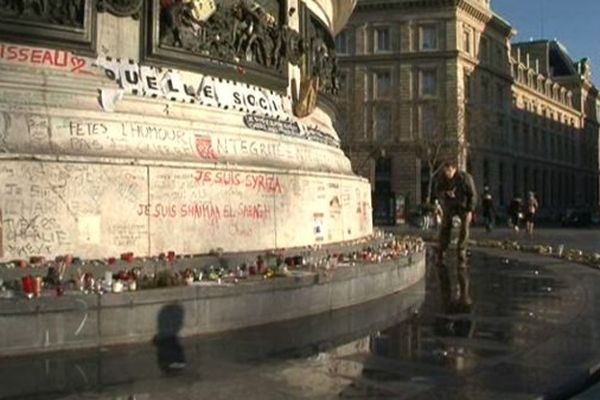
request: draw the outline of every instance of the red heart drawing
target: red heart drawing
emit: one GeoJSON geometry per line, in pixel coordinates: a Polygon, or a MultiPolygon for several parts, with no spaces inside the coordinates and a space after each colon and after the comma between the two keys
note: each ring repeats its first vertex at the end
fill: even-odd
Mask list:
{"type": "Polygon", "coordinates": [[[84,58],[72,56],[71,59],[71,63],[72,67],[71,72],[77,72],[86,65],[86,61],[84,58]]]}

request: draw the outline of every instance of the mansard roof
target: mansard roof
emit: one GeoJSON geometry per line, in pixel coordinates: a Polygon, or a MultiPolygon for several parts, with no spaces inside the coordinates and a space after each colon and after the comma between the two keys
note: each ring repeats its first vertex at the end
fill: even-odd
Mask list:
{"type": "Polygon", "coordinates": [[[520,51],[522,56],[525,54],[529,54],[531,61],[537,59],[544,74],[554,77],[560,77],[577,76],[582,75],[577,67],[578,63],[573,60],[569,54],[565,46],[556,40],[541,39],[533,41],[512,43],[513,50],[520,51]]]}

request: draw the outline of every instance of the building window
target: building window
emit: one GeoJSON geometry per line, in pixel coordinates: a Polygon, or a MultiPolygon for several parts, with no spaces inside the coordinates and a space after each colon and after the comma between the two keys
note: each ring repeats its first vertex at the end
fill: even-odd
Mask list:
{"type": "Polygon", "coordinates": [[[533,147],[534,145],[533,152],[535,154],[540,154],[541,150],[541,142],[539,133],[538,128],[534,127],[533,128],[533,147]]]}
{"type": "Polygon", "coordinates": [[[548,180],[548,172],[547,170],[543,170],[542,175],[542,179],[541,188],[540,192],[541,192],[540,198],[542,202],[542,204],[546,204],[547,202],[547,197],[546,192],[547,194],[548,180]]]}
{"type": "Polygon", "coordinates": [[[389,98],[391,94],[391,75],[389,71],[381,71],[375,73],[375,90],[374,97],[378,99],[385,98],[389,98]]]}
{"type": "Polygon", "coordinates": [[[391,50],[390,41],[390,33],[388,27],[380,27],[375,29],[375,48],[376,52],[385,52],[391,50]]]}
{"type": "Polygon", "coordinates": [[[424,138],[432,138],[436,134],[436,130],[438,123],[437,109],[435,105],[426,105],[421,108],[420,122],[421,132],[421,136],[424,138]]]}
{"type": "Polygon", "coordinates": [[[484,185],[489,185],[490,179],[490,164],[488,159],[484,159],[483,162],[483,175],[484,185]]]}
{"type": "Polygon", "coordinates": [[[390,137],[390,133],[392,124],[392,119],[391,108],[389,104],[379,104],[374,106],[373,117],[373,135],[375,140],[385,140],[390,137]]]}
{"type": "Polygon", "coordinates": [[[500,113],[498,113],[497,116],[497,125],[500,130],[502,130],[504,127],[504,121],[505,119],[504,114],[500,113]]]}
{"type": "Polygon", "coordinates": [[[505,167],[504,163],[500,162],[498,168],[498,195],[499,205],[502,206],[504,205],[504,185],[505,173],[504,171],[505,167]]]}
{"type": "Polygon", "coordinates": [[[470,54],[471,52],[471,33],[469,29],[465,29],[463,32],[463,50],[466,52],[470,54]]]}
{"type": "Polygon", "coordinates": [[[471,114],[470,107],[465,106],[464,117],[465,135],[465,139],[469,142],[471,141],[474,136],[474,130],[471,124],[471,114]]]}
{"type": "Polygon", "coordinates": [[[512,145],[513,149],[517,150],[518,148],[519,140],[518,142],[519,122],[518,120],[513,120],[512,127],[512,145]]]}
{"type": "Polygon", "coordinates": [[[425,69],[420,71],[421,95],[424,96],[437,96],[437,71],[434,69],[425,69]]]}
{"type": "Polygon", "coordinates": [[[335,40],[336,44],[336,50],[337,54],[349,54],[348,37],[346,29],[337,35],[335,40]]]}
{"type": "Polygon", "coordinates": [[[486,77],[482,76],[481,79],[481,101],[483,105],[486,105],[490,100],[490,90],[489,79],[486,77]]]}
{"type": "Polygon", "coordinates": [[[523,127],[523,149],[526,153],[530,151],[530,134],[529,125],[527,124],[523,124],[522,129],[523,127]]]}
{"type": "Polygon", "coordinates": [[[489,41],[487,37],[483,36],[481,36],[480,43],[480,57],[481,61],[485,62],[489,62],[489,41]]]}
{"type": "Polygon", "coordinates": [[[503,67],[505,62],[504,51],[502,46],[498,44],[496,47],[496,65],[501,68],[502,67],[503,67]]]}
{"type": "Polygon", "coordinates": [[[438,50],[438,35],[437,26],[433,25],[422,25],[421,28],[421,50],[438,50]]]}
{"type": "Polygon", "coordinates": [[[518,166],[515,164],[513,164],[512,169],[512,175],[513,193],[513,197],[518,195],[519,188],[518,183],[518,166]]]}
{"type": "Polygon", "coordinates": [[[340,95],[338,97],[344,100],[346,96],[348,87],[347,84],[348,82],[347,71],[343,70],[341,70],[338,77],[339,81],[339,91],[340,95]]]}
{"type": "Polygon", "coordinates": [[[504,110],[504,87],[499,82],[496,86],[496,107],[501,110],[504,110]]]}
{"type": "Polygon", "coordinates": [[[464,92],[465,101],[469,102],[470,101],[472,100],[472,83],[471,74],[465,70],[464,75],[464,92]]]}

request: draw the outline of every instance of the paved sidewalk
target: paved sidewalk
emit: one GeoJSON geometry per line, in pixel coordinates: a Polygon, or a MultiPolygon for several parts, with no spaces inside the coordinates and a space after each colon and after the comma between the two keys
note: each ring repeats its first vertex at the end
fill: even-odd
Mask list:
{"type": "MultiPolygon", "coordinates": [[[[503,227],[495,228],[491,233],[486,232],[482,227],[473,227],[471,231],[471,238],[477,240],[491,239],[494,240],[514,240],[526,244],[541,244],[555,246],[562,244],[567,248],[574,248],[582,250],[586,252],[596,252],[600,253],[600,229],[596,228],[586,229],[560,228],[540,228],[535,230],[532,239],[522,230],[516,234],[513,230],[503,227]]],[[[425,237],[434,238],[437,234],[434,229],[425,231],[412,226],[405,225],[396,227],[380,227],[387,231],[393,231],[402,234],[410,234],[421,235],[425,237]]]]}
{"type": "MultiPolygon", "coordinates": [[[[473,254],[471,281],[474,304],[470,313],[455,314],[445,311],[440,299],[434,271],[429,270],[426,284],[380,301],[316,318],[255,328],[224,335],[199,338],[176,345],[173,351],[187,360],[178,373],[162,374],[155,364],[169,357],[169,351],[145,346],[96,352],[49,356],[33,360],[26,359],[6,360],[0,369],[0,386],[22,384],[25,391],[50,389],[51,395],[43,398],[94,399],[112,399],[132,395],[137,399],[179,400],[184,399],[311,399],[480,400],[566,399],[589,384],[591,373],[600,368],[600,273],[596,270],[544,256],[487,249],[473,254]]],[[[41,398],[34,395],[17,398],[41,398]]]]}

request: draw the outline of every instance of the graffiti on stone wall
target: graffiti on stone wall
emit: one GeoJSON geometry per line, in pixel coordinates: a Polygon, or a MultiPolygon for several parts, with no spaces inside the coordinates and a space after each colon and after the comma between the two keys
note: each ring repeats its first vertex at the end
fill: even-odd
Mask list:
{"type": "Polygon", "coordinates": [[[135,246],[140,241],[144,240],[148,235],[148,226],[143,223],[130,223],[126,224],[120,223],[116,223],[109,226],[108,231],[113,245],[124,248],[135,246]]]}
{"type": "Polygon", "coordinates": [[[139,204],[136,211],[137,215],[160,219],[204,220],[213,225],[218,225],[225,220],[253,220],[258,221],[270,219],[272,215],[271,207],[267,204],[242,202],[236,204],[226,203],[218,203],[210,201],[199,203],[169,203],[139,204]]]}
{"type": "Polygon", "coordinates": [[[329,157],[306,146],[302,146],[282,141],[278,142],[267,140],[238,137],[220,135],[213,138],[213,144],[217,152],[221,156],[241,156],[259,159],[290,161],[300,165],[313,165],[324,169],[339,170],[345,169],[347,161],[340,157],[329,157]]]}
{"type": "Polygon", "coordinates": [[[316,242],[320,242],[324,241],[325,237],[326,230],[325,221],[325,215],[322,213],[313,213],[313,230],[314,238],[316,242]]]}
{"type": "Polygon", "coordinates": [[[2,224],[4,231],[4,245],[5,255],[23,258],[34,255],[52,255],[67,251],[78,244],[88,244],[99,245],[105,239],[110,242],[111,236],[103,236],[103,220],[101,216],[107,214],[107,208],[116,205],[138,204],[143,197],[147,186],[143,174],[129,172],[121,167],[117,172],[114,167],[103,167],[80,164],[51,164],[20,162],[5,162],[0,170],[0,207],[3,211],[2,224]]]}
{"type": "Polygon", "coordinates": [[[279,177],[273,174],[253,173],[249,173],[234,171],[223,171],[201,170],[196,170],[195,181],[200,185],[205,185],[226,187],[228,186],[241,187],[258,193],[275,194],[283,194],[284,188],[279,177]]]}
{"type": "Polygon", "coordinates": [[[50,253],[54,247],[59,247],[70,244],[70,239],[68,234],[62,228],[56,218],[36,214],[32,216],[17,216],[7,215],[3,221],[4,232],[7,243],[7,252],[21,257],[25,257],[29,255],[50,253]]]}
{"type": "Polygon", "coordinates": [[[46,124],[50,124],[49,129],[52,133],[52,144],[56,147],[61,147],[67,150],[79,153],[91,151],[96,152],[104,152],[108,154],[129,154],[133,152],[150,156],[186,156],[204,159],[213,159],[217,155],[211,153],[208,144],[202,147],[195,146],[194,140],[198,136],[194,131],[175,127],[155,125],[132,121],[124,122],[93,120],[53,117],[49,123],[45,116],[41,119],[28,115],[23,117],[15,116],[15,118],[26,118],[30,136],[36,136],[48,141],[49,137],[46,124]]]}
{"type": "Polygon", "coordinates": [[[64,71],[88,74],[92,74],[91,65],[91,61],[84,57],[77,56],[71,52],[58,49],[53,50],[29,46],[0,43],[0,62],[30,66],[35,67],[41,67],[55,69],[64,71]]]}

